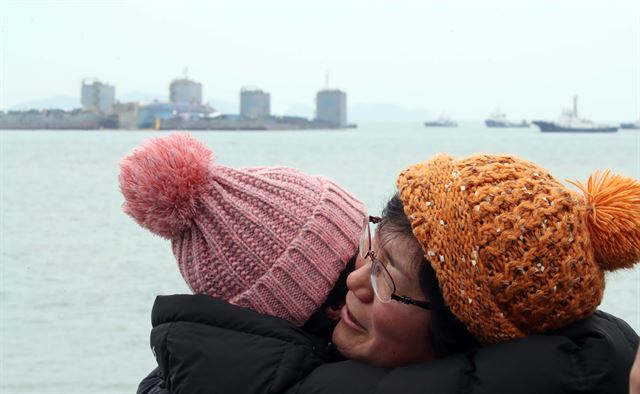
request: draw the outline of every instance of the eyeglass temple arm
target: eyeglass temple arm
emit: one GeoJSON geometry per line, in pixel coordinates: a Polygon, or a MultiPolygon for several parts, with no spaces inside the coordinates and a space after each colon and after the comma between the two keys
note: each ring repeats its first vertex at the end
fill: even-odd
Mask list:
{"type": "Polygon", "coordinates": [[[426,301],[422,301],[414,300],[408,297],[403,296],[395,293],[392,293],[391,298],[392,299],[408,305],[414,305],[422,307],[426,309],[430,309],[430,303],[426,301]]]}
{"type": "Polygon", "coordinates": [[[369,221],[372,223],[376,224],[381,222],[382,220],[382,218],[381,217],[373,216],[369,216],[369,221]]]}

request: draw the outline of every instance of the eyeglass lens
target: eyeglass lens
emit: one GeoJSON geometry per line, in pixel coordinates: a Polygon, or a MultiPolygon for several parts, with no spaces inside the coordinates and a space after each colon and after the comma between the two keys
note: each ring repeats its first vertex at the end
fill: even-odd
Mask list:
{"type": "Polygon", "coordinates": [[[364,259],[368,258],[371,260],[370,281],[374,293],[379,300],[384,303],[388,303],[393,299],[400,302],[417,306],[426,309],[430,309],[430,303],[426,301],[422,301],[414,300],[408,297],[395,294],[396,289],[395,284],[390,274],[385,266],[375,258],[375,254],[371,249],[371,234],[370,221],[376,223],[380,223],[380,218],[372,217],[366,217],[363,226],[363,230],[360,237],[359,248],[359,256],[364,259]]]}
{"type": "MultiPolygon", "coordinates": [[[[376,259],[372,256],[368,256],[371,260],[371,284],[378,299],[382,302],[386,303],[391,301],[391,297],[394,290],[394,286],[392,278],[384,266],[376,259]]],[[[360,256],[365,259],[371,250],[371,230],[369,217],[367,216],[364,221],[362,234],[360,235],[359,249],[360,256]]]]}
{"type": "Polygon", "coordinates": [[[392,294],[394,290],[394,285],[389,273],[383,265],[377,260],[373,258],[372,264],[371,277],[371,281],[374,292],[380,301],[386,303],[391,301],[392,294]]]}

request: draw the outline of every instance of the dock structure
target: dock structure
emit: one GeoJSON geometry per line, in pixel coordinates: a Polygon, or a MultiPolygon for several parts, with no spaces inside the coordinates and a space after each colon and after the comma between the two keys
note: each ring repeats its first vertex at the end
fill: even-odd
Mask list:
{"type": "Polygon", "coordinates": [[[0,112],[0,129],[114,129],[197,130],[299,130],[322,129],[342,129],[357,127],[347,123],[347,108],[346,93],[340,90],[324,88],[316,94],[316,115],[314,119],[295,116],[277,116],[271,114],[271,95],[262,89],[251,87],[243,87],[240,91],[240,114],[222,114],[209,105],[202,103],[202,83],[189,79],[185,76],[174,80],[169,83],[169,102],[154,102],[146,104],[138,102],[115,102],[115,87],[104,83],[94,78],[82,80],[81,101],[82,107],[71,111],[61,110],[37,110],[0,112]]]}

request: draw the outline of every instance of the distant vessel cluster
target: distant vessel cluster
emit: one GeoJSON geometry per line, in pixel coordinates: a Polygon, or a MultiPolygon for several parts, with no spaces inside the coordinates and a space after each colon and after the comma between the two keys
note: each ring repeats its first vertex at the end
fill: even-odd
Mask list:
{"type": "MultiPolygon", "coordinates": [[[[618,128],[627,129],[640,129],[640,120],[633,123],[621,123],[619,127],[615,125],[599,124],[587,119],[578,116],[577,101],[577,97],[574,96],[572,109],[565,109],[557,121],[534,120],[531,123],[535,125],[543,132],[617,132],[618,128]]],[[[507,119],[506,115],[497,110],[484,122],[487,128],[527,128],[531,125],[525,120],[518,122],[514,122],[507,119]]],[[[443,115],[436,120],[423,123],[427,127],[457,127],[458,123],[443,115]]]]}
{"type": "Polygon", "coordinates": [[[82,81],[81,92],[81,108],[70,111],[61,110],[33,110],[0,112],[0,129],[146,129],[165,130],[176,129],[199,130],[271,130],[294,129],[340,129],[357,127],[347,122],[347,94],[341,90],[325,88],[316,93],[316,116],[312,119],[294,116],[277,116],[271,114],[269,93],[254,87],[243,87],[240,92],[240,114],[222,114],[209,105],[202,102],[202,84],[186,77],[172,80],[169,87],[169,102],[155,102],[147,104],[135,102],[117,103],[115,96],[115,87],[95,79],[86,79],[82,81]]]}

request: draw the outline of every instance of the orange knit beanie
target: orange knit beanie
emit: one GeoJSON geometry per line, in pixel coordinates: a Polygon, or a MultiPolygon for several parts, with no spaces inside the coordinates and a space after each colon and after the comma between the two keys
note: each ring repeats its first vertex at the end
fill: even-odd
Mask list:
{"type": "Polygon", "coordinates": [[[640,260],[640,183],[636,180],[613,175],[608,172],[592,174],[586,185],[574,183],[585,195],[581,195],[564,186],[543,169],[534,164],[512,156],[479,155],[457,160],[445,155],[438,155],[430,160],[413,165],[402,172],[397,179],[397,186],[414,234],[435,271],[444,298],[453,313],[480,342],[487,344],[544,332],[562,327],[591,314],[601,302],[604,289],[604,271],[630,267],[640,260]]]}

